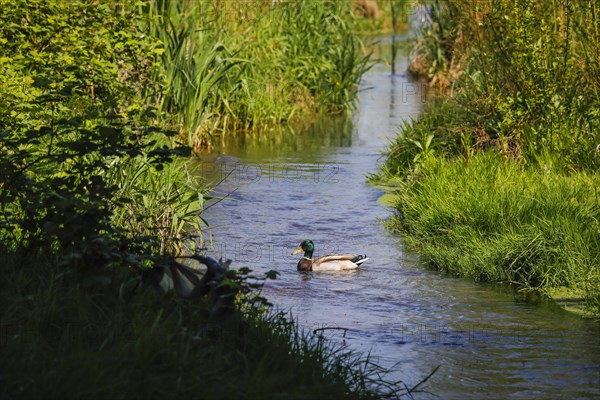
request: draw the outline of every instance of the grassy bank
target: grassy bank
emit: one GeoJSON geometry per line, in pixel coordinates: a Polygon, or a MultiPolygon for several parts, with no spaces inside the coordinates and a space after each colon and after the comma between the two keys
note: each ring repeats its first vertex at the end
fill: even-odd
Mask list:
{"type": "Polygon", "coordinates": [[[390,221],[390,226],[404,233],[411,244],[420,249],[425,261],[436,268],[473,279],[514,284],[521,289],[534,289],[559,300],[569,297],[580,312],[600,314],[600,300],[598,154],[600,124],[598,86],[598,2],[553,3],[549,7],[543,2],[516,3],[500,0],[481,2],[474,9],[471,2],[459,1],[423,2],[428,18],[418,33],[412,70],[443,91],[444,96],[432,101],[418,120],[402,127],[387,153],[380,177],[392,180],[400,191],[395,204],[399,214],[390,221]]]}
{"type": "Polygon", "coordinates": [[[391,228],[403,233],[408,243],[416,247],[425,262],[437,269],[476,280],[514,284],[519,288],[540,290],[550,296],[562,296],[569,291],[574,303],[577,298],[588,311],[597,310],[600,305],[600,237],[598,233],[600,229],[600,174],[581,172],[568,175],[550,173],[524,167],[515,163],[504,164],[500,156],[479,154],[471,160],[448,160],[432,157],[422,164],[418,178],[401,182],[393,203],[399,212],[388,223],[391,228]]]}
{"type": "MultiPolygon", "coordinates": [[[[4,361],[0,373],[0,392],[3,398],[371,398],[392,395],[369,362],[298,332],[293,323],[265,312],[265,304],[252,295],[246,272],[231,272],[222,284],[243,293],[236,301],[247,327],[243,333],[207,330],[213,299],[184,300],[171,293],[164,294],[139,283],[149,269],[169,266],[192,244],[202,245],[202,209],[210,187],[195,176],[189,157],[192,149],[178,142],[191,134],[206,135],[204,123],[234,113],[227,101],[238,104],[236,94],[259,87],[260,62],[242,54],[242,43],[253,36],[244,30],[201,30],[183,15],[167,14],[181,21],[155,19],[161,14],[151,7],[172,7],[175,2],[152,2],[0,0],[0,269],[3,275],[0,285],[0,354],[4,361]],[[221,40],[225,33],[241,45],[232,53],[221,40]],[[151,33],[151,29],[171,33],[172,37],[151,33]],[[187,99],[191,87],[199,96],[187,99]]],[[[327,112],[345,109],[354,92],[350,85],[362,65],[353,52],[330,46],[318,65],[312,66],[304,47],[297,43],[298,53],[287,61],[304,63],[292,71],[313,71],[298,88],[327,112]],[[330,104],[316,85],[335,87],[330,104]],[[337,57],[348,68],[342,69],[327,56],[337,57]]],[[[315,9],[293,23],[308,23],[309,17],[320,16],[312,35],[344,35],[345,20],[336,14],[337,2],[309,2],[315,9]]],[[[278,29],[309,29],[277,20],[278,29]]],[[[177,2],[184,8],[207,2],[177,2]]],[[[347,35],[340,43],[359,45],[347,35]]],[[[311,7],[286,3],[285,7],[311,7]]],[[[321,47],[327,41],[310,41],[321,47]]]]}

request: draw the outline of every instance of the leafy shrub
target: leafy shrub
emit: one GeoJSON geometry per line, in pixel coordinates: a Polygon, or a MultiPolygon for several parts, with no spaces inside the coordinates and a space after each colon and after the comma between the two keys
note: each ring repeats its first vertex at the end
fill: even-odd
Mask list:
{"type": "Polygon", "coordinates": [[[151,126],[154,111],[144,105],[140,90],[150,76],[155,43],[140,36],[133,11],[106,1],[99,4],[53,1],[18,1],[12,7],[0,7],[0,99],[0,205],[3,211],[0,217],[0,237],[4,251],[20,253],[25,257],[43,254],[60,262],[86,269],[103,266],[112,261],[123,262],[129,259],[126,238],[131,239],[113,219],[114,210],[132,201],[118,193],[118,184],[110,178],[116,169],[142,156],[158,170],[174,156],[189,154],[189,150],[158,147],[153,137],[173,134],[151,126]]]}
{"type": "Polygon", "coordinates": [[[425,2],[431,15],[430,23],[423,28],[418,54],[428,60],[431,67],[429,78],[441,73],[451,80],[460,115],[452,130],[470,131],[471,145],[491,144],[508,158],[523,159],[543,165],[547,168],[596,168],[598,164],[600,80],[598,17],[599,1],[555,2],[550,5],[540,1],[515,2],[503,0],[495,0],[473,3],[469,1],[457,0],[445,2],[425,2]]]}

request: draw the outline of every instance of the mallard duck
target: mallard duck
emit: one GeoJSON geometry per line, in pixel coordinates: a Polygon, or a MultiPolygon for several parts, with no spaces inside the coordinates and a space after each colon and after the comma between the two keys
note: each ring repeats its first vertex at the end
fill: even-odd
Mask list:
{"type": "Polygon", "coordinates": [[[299,261],[296,268],[300,271],[338,271],[355,269],[364,262],[368,260],[367,255],[345,254],[332,254],[323,256],[313,259],[314,245],[312,241],[307,239],[302,242],[298,248],[291,254],[294,255],[304,251],[304,255],[299,261]]]}

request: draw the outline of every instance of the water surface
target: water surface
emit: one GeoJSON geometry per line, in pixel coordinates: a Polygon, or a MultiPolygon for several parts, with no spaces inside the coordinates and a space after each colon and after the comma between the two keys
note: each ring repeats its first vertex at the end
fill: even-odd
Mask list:
{"type": "MultiPolygon", "coordinates": [[[[377,202],[383,192],[364,183],[367,174],[375,172],[383,150],[402,122],[418,115],[423,105],[422,87],[404,74],[391,76],[389,66],[380,62],[364,76],[358,109],[352,118],[329,118],[319,120],[293,134],[282,132],[264,132],[224,145],[219,155],[202,159],[202,175],[221,181],[218,191],[231,199],[217,204],[202,214],[212,225],[213,255],[234,259],[234,267],[249,267],[259,272],[275,269],[281,276],[265,286],[264,293],[277,307],[290,311],[303,328],[342,327],[349,329],[344,340],[353,349],[371,353],[377,362],[391,369],[390,378],[401,379],[409,386],[415,385],[439,364],[439,369],[426,385],[428,392],[419,394],[414,398],[473,399],[541,398],[546,399],[600,398],[600,324],[574,316],[554,307],[520,302],[511,292],[429,271],[403,246],[402,239],[387,232],[380,222],[392,212],[377,202]],[[298,273],[295,268],[298,258],[289,255],[307,237],[315,242],[317,255],[333,252],[367,253],[370,258],[360,270],[343,273],[298,273]]],[[[328,330],[325,334],[332,340],[342,340],[340,331],[328,330]]],[[[399,60],[398,71],[406,70],[406,57],[399,60]]],[[[390,39],[383,39],[381,45],[385,52],[390,39]]]]}

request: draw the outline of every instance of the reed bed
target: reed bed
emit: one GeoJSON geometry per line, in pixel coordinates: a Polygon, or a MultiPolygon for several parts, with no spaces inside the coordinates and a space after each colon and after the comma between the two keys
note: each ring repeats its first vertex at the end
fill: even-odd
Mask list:
{"type": "Polygon", "coordinates": [[[159,0],[150,2],[144,11],[148,15],[150,35],[157,38],[163,44],[159,50],[162,68],[153,79],[162,85],[145,94],[157,105],[166,121],[181,132],[189,144],[197,148],[209,146],[213,138],[235,131],[262,128],[289,122],[297,116],[304,117],[317,114],[341,113],[351,108],[356,97],[358,81],[368,67],[368,57],[363,54],[362,43],[352,30],[355,16],[350,2],[328,1],[307,2],[299,1],[274,2],[270,1],[206,1],[202,2],[159,0]]]}

